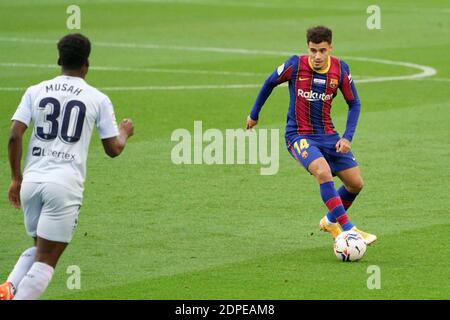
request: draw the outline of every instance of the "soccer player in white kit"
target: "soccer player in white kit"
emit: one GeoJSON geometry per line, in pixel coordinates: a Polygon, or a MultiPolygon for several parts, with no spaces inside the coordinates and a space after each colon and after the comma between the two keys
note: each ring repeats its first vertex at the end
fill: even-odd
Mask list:
{"type": "Polygon", "coordinates": [[[58,43],[59,58],[58,63],[61,67],[62,74],[53,79],[38,84],[27,89],[13,117],[8,147],[12,178],[9,190],[9,201],[17,208],[23,207],[26,232],[34,239],[34,246],[24,251],[5,283],[0,286],[0,300],[10,299],[27,300],[38,299],[48,286],[59,258],[71,240],[76,227],[80,208],[82,203],[88,149],[94,126],[96,127],[103,144],[105,152],[112,157],[118,156],[124,149],[127,139],[133,135],[134,128],[131,120],[125,119],[117,126],[111,101],[106,95],[86,83],[84,79],[88,71],[91,46],[89,39],[80,34],[69,34],[61,39],[58,43]],[[28,126],[33,130],[27,152],[23,179],[21,174],[22,138],[28,126]]]}

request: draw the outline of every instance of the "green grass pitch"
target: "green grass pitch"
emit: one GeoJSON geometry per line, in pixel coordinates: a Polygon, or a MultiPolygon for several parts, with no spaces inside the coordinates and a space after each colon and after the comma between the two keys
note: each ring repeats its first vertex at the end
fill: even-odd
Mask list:
{"type": "MultiPolygon", "coordinates": [[[[91,0],[75,2],[81,6],[81,32],[90,37],[93,44],[91,59],[92,68],[87,79],[89,83],[104,90],[112,99],[118,118],[131,117],[135,123],[135,134],[121,157],[111,160],[105,155],[95,131],[90,149],[84,202],[76,235],[60,261],[44,299],[448,299],[450,290],[449,271],[450,244],[449,198],[450,116],[449,90],[450,8],[447,1],[376,1],[381,9],[381,30],[368,30],[366,9],[373,1],[332,1],[320,2],[256,0],[250,1],[189,0],[185,1],[110,1],[91,0]],[[411,66],[366,61],[357,57],[412,63],[433,68],[438,72],[432,77],[394,81],[365,82],[357,84],[363,110],[352,146],[365,178],[365,188],[349,212],[353,222],[363,229],[378,234],[379,240],[359,263],[341,263],[333,256],[331,237],[318,232],[318,222],[325,212],[316,183],[292,158],[284,148],[284,128],[288,102],[287,88],[276,89],[262,110],[259,128],[280,128],[280,170],[275,176],[260,176],[260,165],[174,165],[171,161],[171,133],[179,127],[192,131],[194,120],[203,120],[203,128],[241,128],[264,79],[293,52],[305,53],[305,28],[317,24],[329,25],[334,31],[334,55],[344,57],[357,81],[379,77],[409,76],[423,72],[411,66]],[[68,290],[66,268],[72,264],[81,267],[81,290],[68,290]],[[369,290],[367,267],[377,265],[381,272],[381,289],[369,290]],[[251,87],[195,89],[188,86],[236,85],[251,87]],[[176,90],[168,90],[166,86],[185,86],[176,90]],[[131,87],[151,87],[137,91],[131,87]],[[217,50],[211,48],[229,48],[237,50],[217,50]]],[[[0,93],[1,99],[0,138],[0,279],[4,281],[21,252],[32,244],[24,230],[22,213],[9,206],[6,196],[10,176],[6,148],[10,120],[26,87],[58,74],[56,41],[66,33],[67,6],[75,1],[18,1],[0,1],[0,93]]],[[[347,107],[340,93],[332,109],[335,124],[340,132],[344,131],[347,107]]]]}

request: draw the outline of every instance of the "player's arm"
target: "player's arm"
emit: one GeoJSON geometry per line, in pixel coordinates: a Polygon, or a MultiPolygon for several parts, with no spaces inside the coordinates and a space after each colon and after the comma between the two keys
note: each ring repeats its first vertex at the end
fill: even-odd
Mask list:
{"type": "Polygon", "coordinates": [[[23,136],[27,128],[27,125],[17,120],[13,120],[12,125],[10,130],[10,134],[8,142],[8,154],[11,171],[11,181],[10,186],[8,192],[8,197],[11,204],[16,208],[20,208],[21,205],[20,200],[20,192],[22,180],[21,164],[22,152],[22,144],[23,136]]]}
{"type": "Polygon", "coordinates": [[[349,108],[348,112],[346,125],[346,129],[342,137],[336,145],[337,152],[346,153],[350,151],[351,147],[351,142],[355,133],[361,109],[361,105],[359,97],[353,80],[351,76],[350,71],[348,66],[345,62],[341,61],[342,66],[340,84],[339,88],[343,95],[349,108]]]}
{"type": "Polygon", "coordinates": [[[16,208],[20,208],[21,204],[20,199],[20,192],[22,180],[21,163],[22,154],[23,136],[32,119],[32,100],[31,96],[32,88],[31,86],[24,94],[18,107],[12,118],[12,124],[10,129],[10,133],[8,141],[8,155],[11,172],[11,182],[8,191],[8,197],[11,204],[16,208]]]}
{"type": "Polygon", "coordinates": [[[112,158],[116,157],[120,155],[124,149],[128,138],[134,134],[134,127],[132,121],[129,119],[124,119],[119,126],[119,135],[111,138],[102,139],[103,146],[106,154],[112,158]]]}
{"type": "Polygon", "coordinates": [[[102,140],[104,150],[107,155],[113,158],[119,156],[124,149],[127,141],[134,133],[134,127],[132,121],[129,119],[124,119],[118,127],[116,122],[114,110],[112,103],[108,97],[105,97],[99,107],[99,112],[97,116],[96,123],[97,129],[102,140]]]}
{"type": "Polygon", "coordinates": [[[292,73],[293,69],[292,65],[297,58],[297,56],[293,56],[277,68],[265,81],[258,95],[251,111],[247,119],[247,123],[246,128],[249,129],[253,128],[257,123],[259,118],[259,114],[263,106],[275,87],[282,83],[290,80],[292,73]]]}

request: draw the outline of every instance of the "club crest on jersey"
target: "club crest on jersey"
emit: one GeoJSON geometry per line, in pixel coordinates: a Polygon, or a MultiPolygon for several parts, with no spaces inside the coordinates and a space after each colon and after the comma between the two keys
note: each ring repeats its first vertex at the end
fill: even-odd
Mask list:
{"type": "Polygon", "coordinates": [[[330,87],[334,89],[338,87],[339,82],[338,79],[330,79],[330,87]]]}
{"type": "Polygon", "coordinates": [[[308,157],[308,152],[307,151],[303,151],[301,154],[302,158],[305,159],[308,157]]]}
{"type": "Polygon", "coordinates": [[[280,75],[282,75],[280,74],[284,71],[285,63],[284,63],[278,67],[277,70],[277,74],[280,75]]]}

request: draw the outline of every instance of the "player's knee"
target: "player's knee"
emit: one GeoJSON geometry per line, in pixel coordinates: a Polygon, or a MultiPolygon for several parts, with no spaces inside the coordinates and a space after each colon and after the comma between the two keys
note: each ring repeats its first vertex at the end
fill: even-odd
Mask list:
{"type": "Polygon", "coordinates": [[[361,192],[364,186],[364,183],[362,179],[360,179],[360,180],[347,186],[346,187],[349,192],[357,194],[357,193],[361,192]]]}
{"type": "Polygon", "coordinates": [[[330,170],[328,169],[330,168],[320,168],[316,170],[315,174],[314,174],[319,183],[324,183],[330,181],[332,181],[332,175],[330,170]]]}

